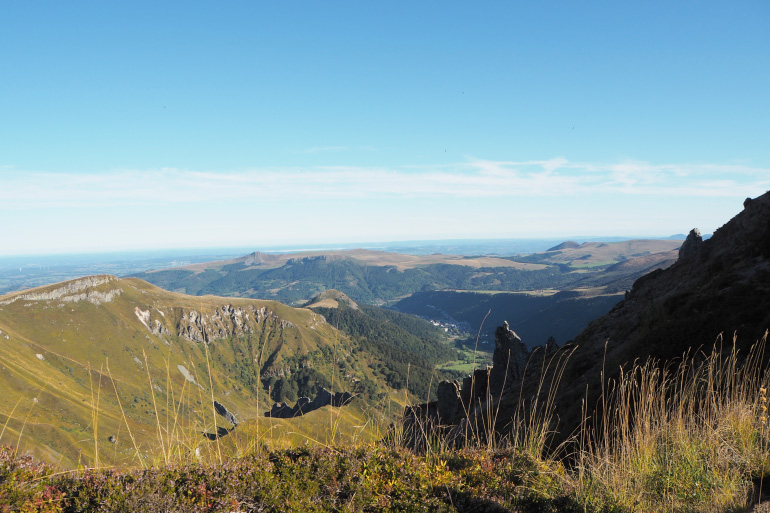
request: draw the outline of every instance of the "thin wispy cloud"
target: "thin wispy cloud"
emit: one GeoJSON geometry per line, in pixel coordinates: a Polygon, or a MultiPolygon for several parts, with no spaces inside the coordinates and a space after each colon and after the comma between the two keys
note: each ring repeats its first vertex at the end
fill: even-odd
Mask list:
{"type": "Polygon", "coordinates": [[[173,169],[112,171],[98,174],[25,172],[0,170],[0,208],[81,207],[123,204],[214,203],[222,201],[257,200],[269,202],[286,200],[384,197],[403,198],[562,197],[579,195],[588,196],[602,194],[707,197],[722,197],[758,194],[770,188],[770,169],[732,165],[669,164],[655,165],[643,162],[625,162],[605,164],[573,162],[562,158],[533,161],[496,161],[473,159],[455,165],[384,167],[329,166],[304,168],[269,168],[238,172],[204,172],[173,169]]]}

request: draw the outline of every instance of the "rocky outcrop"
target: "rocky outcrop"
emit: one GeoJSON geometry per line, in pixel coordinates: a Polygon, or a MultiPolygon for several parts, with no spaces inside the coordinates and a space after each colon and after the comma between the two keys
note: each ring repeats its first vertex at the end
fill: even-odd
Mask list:
{"type": "Polygon", "coordinates": [[[462,389],[456,381],[441,381],[437,388],[437,412],[439,419],[452,419],[461,414],[463,410],[462,389]]]}
{"type": "Polygon", "coordinates": [[[533,381],[538,381],[545,363],[558,352],[559,348],[554,340],[550,339],[545,346],[537,346],[530,352],[519,337],[510,328],[506,320],[496,331],[492,366],[476,370],[460,382],[441,381],[437,388],[437,398],[435,402],[408,407],[405,413],[404,436],[406,445],[419,450],[425,440],[426,433],[445,436],[445,441],[451,445],[459,446],[470,436],[478,436],[478,423],[472,422],[469,426],[469,419],[476,417],[481,412],[490,412],[496,410],[498,403],[513,391],[521,391],[523,381],[530,378],[526,373],[531,373],[533,381]]]}
{"type": "Polygon", "coordinates": [[[233,425],[229,429],[218,425],[214,433],[204,432],[203,436],[209,440],[213,441],[223,437],[229,434],[237,427],[238,423],[235,414],[231,412],[222,404],[215,400],[213,402],[213,406],[216,413],[233,425]]]}
{"type": "Polygon", "coordinates": [[[235,416],[235,414],[230,411],[222,404],[215,400],[213,403],[214,408],[217,413],[234,426],[238,425],[237,419],[235,416]]]}
{"type": "MultiPolygon", "coordinates": [[[[495,349],[493,355],[493,366],[477,370],[463,379],[462,383],[445,381],[440,382],[437,388],[436,412],[439,420],[446,423],[454,423],[458,418],[462,418],[479,402],[501,397],[503,393],[520,382],[532,353],[527,350],[525,345],[515,332],[511,329],[505,320],[503,325],[498,327],[495,334],[495,349]]],[[[546,347],[549,353],[559,349],[554,340],[550,340],[546,347]]],[[[546,348],[540,348],[541,353],[546,348]]]]}
{"type": "Polygon", "coordinates": [[[64,283],[62,286],[51,289],[50,288],[22,294],[13,295],[8,299],[0,302],[0,305],[7,305],[19,300],[34,301],[50,301],[57,300],[63,302],[74,302],[87,301],[97,305],[113,301],[115,297],[120,295],[122,291],[118,288],[107,290],[94,290],[100,286],[118,280],[117,276],[103,275],[101,276],[92,276],[64,283]]]}
{"type": "Polygon", "coordinates": [[[229,338],[235,336],[255,334],[258,330],[260,325],[267,320],[273,320],[279,329],[294,327],[292,323],[279,317],[265,307],[258,308],[252,305],[245,307],[235,307],[229,304],[225,304],[215,309],[213,313],[202,313],[195,310],[186,310],[182,309],[179,313],[179,320],[176,325],[176,332],[177,336],[196,342],[201,342],[229,338]]]}
{"type": "Polygon", "coordinates": [[[495,334],[495,349],[493,355],[493,365],[489,377],[489,387],[492,396],[499,397],[505,389],[510,387],[521,379],[530,354],[516,333],[510,329],[507,320],[503,325],[498,327],[495,334]]]}
{"type": "Polygon", "coordinates": [[[686,260],[694,257],[703,243],[703,240],[700,232],[697,227],[691,230],[686,239],[680,248],[679,253],[679,259],[686,260]]]}
{"type": "MultiPolygon", "coordinates": [[[[143,310],[138,307],[135,307],[135,314],[140,321],[153,335],[160,336],[166,336],[170,335],[170,332],[158,318],[153,319],[153,318],[151,309],[143,310]]],[[[163,318],[164,316],[163,312],[158,311],[163,318]]]]}
{"type": "Polygon", "coordinates": [[[345,406],[351,402],[353,398],[352,394],[348,392],[340,392],[333,394],[323,387],[312,401],[306,397],[300,397],[294,407],[290,407],[286,402],[275,403],[270,411],[265,412],[266,417],[287,419],[300,416],[328,405],[338,407],[345,406]]]}

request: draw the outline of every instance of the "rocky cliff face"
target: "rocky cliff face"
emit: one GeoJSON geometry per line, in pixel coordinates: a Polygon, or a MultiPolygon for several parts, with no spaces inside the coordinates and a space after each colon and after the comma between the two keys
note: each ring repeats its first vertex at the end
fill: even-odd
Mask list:
{"type": "Polygon", "coordinates": [[[703,241],[697,229],[692,230],[681,247],[677,262],[667,269],[653,272],[637,280],[627,298],[619,303],[608,315],[592,325],[574,340],[583,347],[598,347],[609,341],[608,351],[623,357],[653,356],[667,358],[680,355],[687,347],[712,344],[721,332],[730,340],[735,332],[744,344],[751,344],[761,337],[770,325],[770,218],[770,192],[747,203],[743,211],[715,232],[709,240],[703,241]]]}
{"type": "Polygon", "coordinates": [[[118,278],[110,275],[102,275],[100,276],[91,276],[68,282],[57,288],[44,290],[34,289],[28,293],[12,295],[9,299],[2,301],[0,305],[8,305],[16,301],[58,301],[62,303],[88,301],[96,305],[113,301],[115,297],[120,295],[122,291],[116,284],[115,288],[108,290],[93,290],[101,285],[118,282],[118,278]]]}
{"type": "Polygon", "coordinates": [[[158,336],[163,335],[170,335],[169,327],[179,337],[195,342],[205,342],[237,336],[253,334],[260,329],[260,325],[266,320],[273,320],[278,328],[284,328],[294,326],[291,322],[280,318],[264,306],[260,308],[250,305],[246,307],[235,307],[229,304],[220,305],[212,312],[203,313],[193,309],[176,308],[168,313],[161,310],[149,308],[145,311],[137,307],[135,311],[137,317],[151,333],[158,336]],[[173,318],[179,319],[174,323],[173,318]]]}

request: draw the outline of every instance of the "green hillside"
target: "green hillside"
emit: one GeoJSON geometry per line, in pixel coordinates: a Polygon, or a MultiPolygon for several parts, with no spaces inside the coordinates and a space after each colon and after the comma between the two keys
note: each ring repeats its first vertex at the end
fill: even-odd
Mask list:
{"type": "Polygon", "coordinates": [[[336,327],[358,343],[361,350],[375,357],[380,361],[373,366],[376,373],[383,378],[390,387],[398,389],[407,388],[411,394],[419,398],[430,399],[435,397],[437,383],[452,376],[435,370],[437,364],[458,360],[457,351],[443,341],[443,333],[426,321],[398,312],[365,306],[355,309],[343,304],[336,308],[311,306],[313,310],[323,315],[331,325],[336,327]],[[404,325],[424,335],[419,337],[407,330],[404,325]]]}
{"type": "Polygon", "coordinates": [[[0,442],[28,448],[44,459],[70,467],[80,464],[94,464],[97,452],[102,465],[163,459],[171,451],[191,451],[207,447],[202,434],[230,424],[213,414],[212,399],[234,412],[241,423],[226,442],[235,444],[240,433],[259,432],[258,438],[278,443],[338,436],[369,438],[398,413],[406,397],[403,393],[395,395],[380,372],[386,356],[369,353],[360,342],[333,328],[320,313],[275,302],[207,296],[192,297],[166,291],[137,279],[119,279],[104,274],[0,297],[0,426],[0,442]],[[262,417],[274,400],[296,400],[301,394],[313,397],[321,385],[334,392],[349,391],[357,398],[346,408],[325,407],[300,419],[276,420],[262,417]],[[337,413],[334,429],[329,428],[330,409],[337,413]]]}

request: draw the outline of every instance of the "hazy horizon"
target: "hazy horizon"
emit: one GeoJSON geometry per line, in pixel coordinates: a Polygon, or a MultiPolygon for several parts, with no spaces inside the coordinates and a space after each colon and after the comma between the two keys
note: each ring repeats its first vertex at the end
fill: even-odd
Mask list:
{"type": "MultiPolygon", "coordinates": [[[[113,250],[82,252],[77,251],[61,252],[15,253],[0,253],[0,260],[30,257],[95,257],[111,255],[117,257],[135,256],[143,258],[152,258],[156,256],[179,256],[200,254],[231,253],[242,251],[242,256],[253,252],[282,253],[367,249],[389,251],[398,246],[419,248],[451,244],[470,247],[491,244],[541,243],[545,244],[571,241],[580,242],[617,242],[642,239],[670,239],[677,235],[681,235],[682,240],[686,237],[686,233],[644,237],[616,235],[602,236],[578,235],[559,237],[495,238],[463,239],[434,239],[392,240],[357,242],[336,242],[325,244],[248,245],[226,246],[172,247],[140,248],[121,250],[113,250]]],[[[705,238],[711,234],[702,233],[705,238]]]]}

